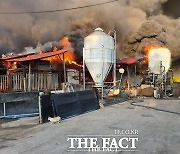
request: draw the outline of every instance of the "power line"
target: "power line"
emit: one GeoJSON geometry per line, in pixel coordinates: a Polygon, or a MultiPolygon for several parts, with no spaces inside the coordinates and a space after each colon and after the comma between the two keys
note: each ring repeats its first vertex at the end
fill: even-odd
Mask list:
{"type": "Polygon", "coordinates": [[[34,14],[47,13],[60,12],[64,11],[68,11],[73,10],[86,8],[91,7],[102,5],[112,3],[119,1],[120,0],[113,0],[111,1],[106,2],[95,4],[89,5],[77,7],[75,7],[63,9],[48,10],[42,11],[31,11],[17,12],[0,12],[0,14],[9,15],[14,14],[12,15],[16,14],[14,15],[23,14],[34,14]]]}

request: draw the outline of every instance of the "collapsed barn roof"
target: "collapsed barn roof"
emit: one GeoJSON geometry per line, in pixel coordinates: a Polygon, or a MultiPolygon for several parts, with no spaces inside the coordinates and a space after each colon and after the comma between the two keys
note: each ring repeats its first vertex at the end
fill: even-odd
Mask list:
{"type": "Polygon", "coordinates": [[[33,55],[35,53],[26,53],[28,54],[23,54],[9,55],[5,57],[1,58],[0,59],[1,60],[8,60],[18,58],[26,57],[30,55],[33,55]]]}
{"type": "Polygon", "coordinates": [[[39,54],[29,55],[25,57],[16,58],[12,59],[8,59],[5,61],[14,62],[21,62],[35,60],[46,58],[54,56],[65,53],[66,52],[68,51],[63,49],[61,50],[60,50],[53,52],[48,52],[39,54]]]}
{"type": "Polygon", "coordinates": [[[139,60],[135,57],[128,57],[130,58],[125,58],[121,60],[117,61],[117,64],[121,65],[125,64],[123,65],[131,65],[137,62],[139,60]]]}

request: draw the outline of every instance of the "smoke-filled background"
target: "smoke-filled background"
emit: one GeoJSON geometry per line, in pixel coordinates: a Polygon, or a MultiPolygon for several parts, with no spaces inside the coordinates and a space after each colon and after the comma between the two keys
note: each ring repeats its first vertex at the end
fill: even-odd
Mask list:
{"type": "MultiPolygon", "coordinates": [[[[44,50],[49,50],[52,46],[57,45],[59,40],[65,35],[69,36],[70,40],[75,48],[78,55],[82,55],[83,39],[97,27],[102,27],[106,33],[111,29],[115,29],[117,32],[117,53],[119,58],[137,55],[143,52],[143,47],[148,44],[159,44],[167,47],[172,51],[172,56],[176,61],[180,56],[180,41],[178,41],[180,37],[180,8],[179,10],[180,0],[120,0],[117,2],[111,3],[99,6],[62,12],[35,14],[28,14],[8,15],[0,14],[0,53],[15,52],[16,54],[25,50],[29,52],[35,51],[36,52],[41,49],[44,50]]],[[[111,0],[100,0],[96,1],[84,0],[30,0],[26,1],[22,0],[0,0],[0,12],[12,12],[35,11],[61,9],[81,6],[109,1],[111,0]]]]}

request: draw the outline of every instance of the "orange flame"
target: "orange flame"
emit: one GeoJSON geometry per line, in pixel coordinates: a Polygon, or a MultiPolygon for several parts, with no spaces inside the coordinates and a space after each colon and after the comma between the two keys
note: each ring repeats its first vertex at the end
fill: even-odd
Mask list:
{"type": "Polygon", "coordinates": [[[55,47],[53,48],[53,52],[58,51],[58,49],[59,48],[55,47]]]}
{"type": "Polygon", "coordinates": [[[7,61],[6,64],[7,68],[10,69],[12,64],[10,63],[12,62],[7,61]]]}
{"type": "Polygon", "coordinates": [[[16,70],[17,68],[17,64],[19,63],[15,62],[11,62],[7,61],[6,64],[7,68],[10,69],[16,70]]]}
{"type": "Polygon", "coordinates": [[[146,65],[149,61],[149,51],[153,49],[163,48],[159,45],[150,44],[150,45],[145,46],[144,48],[144,52],[145,56],[144,63],[146,63],[146,65]]]}
{"type": "MultiPolygon", "coordinates": [[[[73,64],[77,66],[82,67],[82,65],[78,64],[75,60],[74,50],[71,45],[71,42],[70,42],[68,37],[67,36],[65,37],[61,40],[60,39],[60,44],[63,48],[64,49],[68,50],[64,55],[64,59],[65,63],[69,64],[73,64]]],[[[45,60],[51,61],[49,62],[51,63],[55,63],[62,62],[63,60],[63,54],[59,54],[59,55],[46,58],[42,59],[45,60]]],[[[53,52],[57,51],[58,49],[59,48],[55,47],[53,48],[53,52]]]]}
{"type": "Polygon", "coordinates": [[[44,53],[44,51],[40,50],[39,53],[40,54],[44,53]]]}

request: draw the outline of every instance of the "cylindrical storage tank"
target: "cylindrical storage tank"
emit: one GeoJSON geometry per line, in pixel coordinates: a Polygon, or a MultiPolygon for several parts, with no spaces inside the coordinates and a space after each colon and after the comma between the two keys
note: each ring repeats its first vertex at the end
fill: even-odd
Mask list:
{"type": "Polygon", "coordinates": [[[94,32],[86,37],[85,36],[84,42],[83,55],[83,59],[96,85],[97,86],[101,87],[109,72],[111,68],[113,63],[115,63],[115,45],[114,38],[107,34],[103,32],[104,31],[100,28],[96,28],[94,32]]]}
{"type": "Polygon", "coordinates": [[[153,49],[149,51],[149,55],[148,56],[149,62],[148,66],[150,70],[151,74],[152,73],[158,74],[165,73],[169,70],[171,62],[171,55],[170,51],[166,48],[156,48],[158,49],[153,49]]]}

